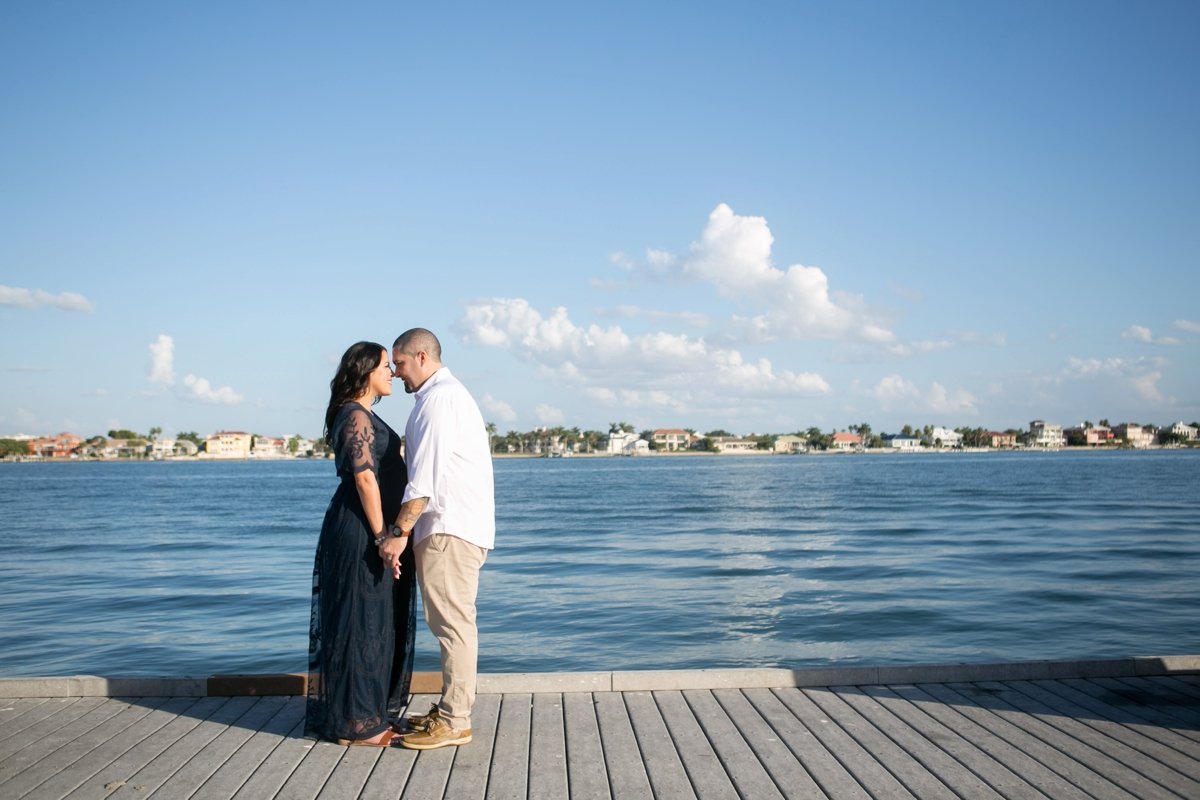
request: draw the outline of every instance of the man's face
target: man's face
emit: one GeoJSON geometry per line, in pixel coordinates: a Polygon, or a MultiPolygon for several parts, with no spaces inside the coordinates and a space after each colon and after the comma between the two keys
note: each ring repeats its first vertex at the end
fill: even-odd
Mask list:
{"type": "Polygon", "coordinates": [[[423,351],[413,354],[406,354],[397,348],[392,351],[395,376],[402,380],[406,393],[414,393],[424,382],[428,377],[425,367],[428,363],[428,355],[423,351]]]}

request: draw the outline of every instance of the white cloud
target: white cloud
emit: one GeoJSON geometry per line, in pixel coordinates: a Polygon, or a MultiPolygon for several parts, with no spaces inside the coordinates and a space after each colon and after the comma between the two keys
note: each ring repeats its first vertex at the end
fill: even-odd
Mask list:
{"type": "Polygon", "coordinates": [[[168,386],[174,385],[175,379],[173,362],[174,358],[174,343],[173,338],[165,334],[160,334],[156,341],[148,345],[151,361],[149,378],[150,383],[158,383],[168,386]]]}
{"type": "Polygon", "coordinates": [[[750,334],[759,340],[794,339],[841,339],[887,345],[895,340],[893,332],[863,311],[861,297],[845,294],[831,294],[827,276],[820,268],[794,265],[783,271],[773,267],[771,256],[773,240],[765,218],[737,216],[728,205],[721,204],[711,214],[700,240],[692,245],[690,256],[683,264],[683,272],[692,278],[712,284],[723,297],[742,304],[749,304],[764,310],[751,318],[740,320],[750,334]]]}
{"type": "Polygon", "coordinates": [[[490,394],[484,394],[480,400],[480,405],[483,410],[490,417],[496,418],[505,423],[511,423],[517,421],[517,415],[511,405],[495,398],[490,394]]]}
{"type": "Polygon", "coordinates": [[[1155,338],[1150,329],[1143,326],[1135,325],[1131,325],[1127,330],[1122,333],[1122,338],[1147,344],[1164,345],[1176,345],[1181,344],[1181,341],[1172,337],[1165,337],[1155,338]]]}
{"type": "Polygon", "coordinates": [[[238,394],[229,386],[214,388],[207,379],[201,378],[188,374],[184,379],[184,396],[204,403],[222,405],[233,405],[240,404],[243,400],[242,396],[238,394]]]}
{"type": "Polygon", "coordinates": [[[1137,394],[1144,400],[1155,402],[1161,402],[1164,398],[1157,384],[1162,377],[1162,373],[1154,371],[1130,378],[1130,383],[1137,394]]]}
{"type": "Polygon", "coordinates": [[[739,396],[775,396],[827,394],[831,388],[819,374],[776,370],[767,359],[747,360],[736,350],[712,346],[702,338],[662,332],[631,336],[617,326],[603,327],[594,324],[584,328],[574,324],[562,306],[544,317],[520,297],[476,303],[468,307],[457,327],[468,343],[502,348],[542,368],[544,374],[586,396],[605,403],[627,402],[637,405],[678,405],[672,398],[686,395],[694,402],[704,403],[715,394],[739,396]]]}
{"type": "Polygon", "coordinates": [[[873,397],[885,408],[890,408],[903,404],[909,404],[918,399],[921,394],[913,383],[896,374],[884,378],[873,388],[867,390],[867,394],[873,397]]]}
{"type": "Polygon", "coordinates": [[[949,390],[939,383],[934,382],[926,398],[927,407],[930,411],[946,413],[972,414],[976,413],[975,397],[963,389],[949,390]]]}
{"type": "MultiPolygon", "coordinates": [[[[182,385],[177,388],[178,394],[185,399],[219,405],[233,405],[240,404],[244,398],[228,386],[216,388],[206,379],[188,373],[182,385]]],[[[153,384],[159,384],[170,387],[176,384],[174,366],[175,344],[173,338],[166,334],[160,334],[157,339],[148,346],[151,361],[148,381],[153,384]]]]}
{"type": "Polygon", "coordinates": [[[565,421],[565,414],[561,409],[545,404],[538,404],[535,409],[535,415],[540,424],[547,426],[557,426],[561,424],[565,421]]]}
{"type": "Polygon", "coordinates": [[[51,294],[40,289],[34,290],[0,285],[0,305],[30,309],[45,306],[55,307],[65,311],[88,312],[94,310],[94,305],[82,295],[74,292],[64,292],[57,294],[51,294]]]}
{"type": "Polygon", "coordinates": [[[1200,334],[1200,322],[1198,322],[1187,320],[1175,320],[1171,325],[1176,329],[1195,334],[1200,334]]]}
{"type": "Polygon", "coordinates": [[[865,393],[877,401],[884,410],[926,411],[947,414],[973,414],[977,412],[976,399],[972,394],[962,389],[950,390],[940,383],[934,381],[929,390],[923,392],[912,382],[897,374],[893,374],[884,378],[865,393]]]}
{"type": "Polygon", "coordinates": [[[1140,358],[1131,360],[1114,357],[1105,359],[1083,359],[1071,356],[1061,373],[1063,378],[1076,380],[1095,379],[1106,379],[1126,384],[1143,400],[1157,402],[1166,400],[1157,385],[1163,376],[1162,369],[1168,362],[1161,358],[1140,358]]]}

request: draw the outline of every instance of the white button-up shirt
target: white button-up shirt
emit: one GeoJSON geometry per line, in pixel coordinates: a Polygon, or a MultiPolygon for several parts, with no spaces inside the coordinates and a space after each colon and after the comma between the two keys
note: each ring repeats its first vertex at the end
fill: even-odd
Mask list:
{"type": "Polygon", "coordinates": [[[495,514],[492,460],[485,423],[477,405],[467,390],[446,367],[441,367],[415,393],[415,404],[405,427],[405,450],[409,478],[402,500],[425,497],[429,502],[413,528],[413,545],[434,533],[447,533],[486,549],[493,549],[495,536],[495,514]]]}

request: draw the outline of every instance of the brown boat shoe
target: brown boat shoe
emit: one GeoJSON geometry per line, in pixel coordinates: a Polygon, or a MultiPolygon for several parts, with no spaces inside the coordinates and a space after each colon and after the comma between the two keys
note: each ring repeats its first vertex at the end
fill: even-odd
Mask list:
{"type": "Polygon", "coordinates": [[[449,724],[439,716],[430,720],[425,730],[406,734],[400,740],[400,746],[410,749],[421,750],[429,750],[449,746],[460,746],[472,742],[472,732],[470,728],[460,729],[451,728],[449,724]]]}
{"type": "Polygon", "coordinates": [[[418,714],[405,717],[393,727],[398,733],[406,734],[416,731],[425,731],[432,720],[439,718],[440,714],[437,704],[433,704],[430,708],[429,712],[425,714],[418,714]]]}

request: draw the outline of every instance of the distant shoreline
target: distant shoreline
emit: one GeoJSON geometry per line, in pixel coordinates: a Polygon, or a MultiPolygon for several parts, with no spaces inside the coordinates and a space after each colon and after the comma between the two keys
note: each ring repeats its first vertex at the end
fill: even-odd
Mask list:
{"type": "MultiPolygon", "coordinates": [[[[600,458],[624,459],[665,458],[693,458],[843,456],[950,455],[989,453],[1053,454],[1058,453],[1126,453],[1200,450],[1198,446],[1154,446],[1139,448],[1096,447],[1092,446],[1048,448],[978,448],[944,449],[926,448],[904,451],[891,448],[877,448],[851,451],[843,450],[818,450],[799,453],[780,453],[764,450],[722,453],[705,451],[652,451],[635,455],[604,453],[574,453],[566,457],[527,453],[493,453],[493,460],[600,458]]],[[[141,463],[238,463],[261,462],[265,463],[331,461],[332,457],[211,457],[179,456],[160,458],[51,458],[40,457],[0,458],[0,464],[33,463],[93,463],[116,464],[141,463]]]]}

